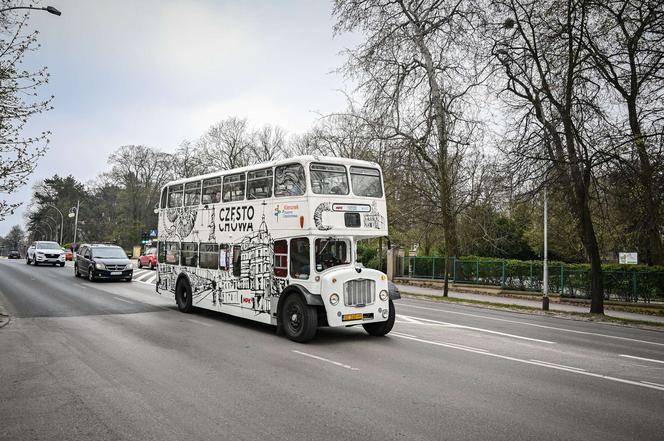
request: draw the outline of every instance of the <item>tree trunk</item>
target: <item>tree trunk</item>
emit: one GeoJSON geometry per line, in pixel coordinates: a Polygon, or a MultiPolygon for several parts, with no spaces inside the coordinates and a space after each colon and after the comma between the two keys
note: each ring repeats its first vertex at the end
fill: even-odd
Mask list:
{"type": "Polygon", "coordinates": [[[658,204],[655,193],[653,189],[655,178],[648,154],[646,144],[641,130],[635,99],[628,99],[628,105],[629,121],[633,139],[639,162],[638,181],[642,195],[641,201],[643,205],[643,219],[642,221],[645,225],[645,240],[639,242],[644,244],[645,250],[645,260],[648,265],[657,265],[664,264],[664,253],[661,236],[659,231],[660,225],[660,216],[658,204]]]}

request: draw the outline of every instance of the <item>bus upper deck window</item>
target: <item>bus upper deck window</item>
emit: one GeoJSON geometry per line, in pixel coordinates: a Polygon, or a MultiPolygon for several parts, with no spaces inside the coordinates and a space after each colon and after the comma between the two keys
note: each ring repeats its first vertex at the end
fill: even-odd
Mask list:
{"type": "Polygon", "coordinates": [[[185,184],[185,190],[184,205],[187,206],[197,205],[200,204],[201,198],[201,184],[200,180],[195,182],[192,182],[185,184]]]}
{"type": "Polygon", "coordinates": [[[271,168],[253,171],[247,173],[247,199],[260,199],[272,197],[273,176],[273,172],[271,168]]]}
{"type": "Polygon", "coordinates": [[[221,180],[220,176],[215,178],[207,179],[203,181],[202,203],[205,205],[216,203],[219,203],[221,200],[221,180]]]}
{"type": "Polygon", "coordinates": [[[317,194],[323,194],[346,195],[349,193],[348,178],[345,166],[341,165],[311,163],[310,168],[312,191],[317,194]]]}
{"type": "Polygon", "coordinates": [[[223,202],[239,201],[244,199],[245,187],[245,173],[240,173],[238,174],[224,176],[223,181],[223,202]]]}
{"type": "Polygon", "coordinates": [[[383,196],[381,181],[380,171],[376,169],[361,167],[350,167],[351,181],[353,192],[356,196],[374,197],[378,198],[383,196]]]}
{"type": "Polygon", "coordinates": [[[164,188],[162,191],[161,198],[160,208],[166,208],[167,204],[167,198],[168,188],[164,188]]]}
{"type": "Polygon", "coordinates": [[[175,185],[168,188],[168,208],[181,207],[183,202],[183,185],[175,185]]]}
{"type": "Polygon", "coordinates": [[[274,193],[275,197],[282,197],[303,195],[306,189],[305,175],[303,166],[300,164],[290,164],[286,165],[275,167],[275,186],[274,193]]]}

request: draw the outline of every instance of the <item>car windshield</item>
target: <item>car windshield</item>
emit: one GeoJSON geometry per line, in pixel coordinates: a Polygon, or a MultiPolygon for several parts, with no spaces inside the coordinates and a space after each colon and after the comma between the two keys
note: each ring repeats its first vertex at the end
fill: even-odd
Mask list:
{"type": "Polygon", "coordinates": [[[61,248],[57,243],[51,242],[38,242],[36,248],[41,249],[52,249],[61,250],[61,248]]]}
{"type": "Polygon", "coordinates": [[[92,253],[93,257],[103,259],[128,259],[123,249],[118,247],[101,247],[99,248],[93,248],[92,253]]]}

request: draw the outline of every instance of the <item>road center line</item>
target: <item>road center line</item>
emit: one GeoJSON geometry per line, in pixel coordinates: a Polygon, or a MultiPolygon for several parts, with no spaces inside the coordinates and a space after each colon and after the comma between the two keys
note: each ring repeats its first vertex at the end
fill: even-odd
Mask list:
{"type": "Polygon", "coordinates": [[[622,354],[618,355],[621,357],[623,357],[633,359],[658,363],[664,364],[664,361],[660,360],[646,358],[628,355],[622,354]]]}
{"type": "Polygon", "coordinates": [[[560,365],[556,365],[528,360],[487,352],[482,352],[475,349],[465,348],[446,343],[438,342],[394,334],[395,337],[402,338],[427,344],[455,349],[501,359],[553,369],[607,380],[657,390],[664,391],[664,386],[656,385],[648,383],[635,381],[593,373],[572,368],[564,367],[560,365]]]}
{"type": "Polygon", "coordinates": [[[292,350],[292,352],[308,357],[329,363],[330,363],[337,366],[345,368],[350,370],[359,371],[359,368],[354,368],[348,365],[338,362],[322,357],[307,353],[296,350],[292,350]]]}
{"type": "Polygon", "coordinates": [[[435,308],[425,307],[403,303],[399,303],[400,308],[403,306],[407,307],[427,310],[473,317],[491,320],[518,324],[522,325],[555,330],[579,334],[597,336],[619,340],[636,342],[661,346],[664,346],[664,343],[655,342],[631,338],[610,335],[592,332],[582,331],[570,329],[524,322],[521,321],[505,319],[477,314],[466,313],[455,311],[451,311],[435,308]]]}
{"type": "Polygon", "coordinates": [[[657,383],[655,383],[647,381],[642,381],[642,383],[647,384],[654,385],[652,386],[657,386],[663,388],[664,388],[664,385],[657,383]]]}
{"type": "Polygon", "coordinates": [[[131,301],[115,296],[112,297],[115,298],[117,300],[127,303],[131,304],[135,304],[135,302],[131,301]]]}
{"type": "MultiPolygon", "coordinates": [[[[427,323],[431,323],[448,327],[471,330],[504,336],[512,338],[525,340],[532,341],[540,343],[549,344],[556,344],[555,342],[512,334],[480,328],[463,325],[456,324],[417,317],[409,317],[418,321],[422,321],[427,323]]],[[[406,318],[409,316],[399,315],[402,318],[406,318]]]]}

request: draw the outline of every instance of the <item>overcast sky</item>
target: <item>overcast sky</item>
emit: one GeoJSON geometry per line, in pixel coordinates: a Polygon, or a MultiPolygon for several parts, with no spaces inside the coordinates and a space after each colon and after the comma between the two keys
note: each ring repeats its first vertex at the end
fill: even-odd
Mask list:
{"type": "Polygon", "coordinates": [[[52,5],[62,11],[60,18],[44,12],[33,12],[30,26],[40,31],[41,49],[29,55],[28,64],[48,66],[52,81],[40,92],[55,95],[54,110],[34,118],[31,128],[53,131],[49,152],[40,162],[28,185],[8,198],[25,204],[0,224],[0,235],[5,235],[14,224],[24,224],[23,214],[34,182],[57,173],[62,176],[72,175],[85,183],[107,168],[106,157],[121,145],[143,144],[171,151],[184,139],[196,139],[212,124],[230,116],[247,117],[252,125],[277,124],[291,133],[306,131],[316,119],[318,112],[327,113],[344,108],[345,101],[339,90],[349,88],[340,75],[331,72],[344,62],[338,52],[354,43],[353,36],[333,37],[332,4],[326,0],[262,0],[242,1],[220,0],[143,0],[139,1],[123,0],[104,1],[44,0],[42,5],[52,5]]]}

